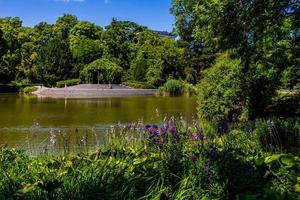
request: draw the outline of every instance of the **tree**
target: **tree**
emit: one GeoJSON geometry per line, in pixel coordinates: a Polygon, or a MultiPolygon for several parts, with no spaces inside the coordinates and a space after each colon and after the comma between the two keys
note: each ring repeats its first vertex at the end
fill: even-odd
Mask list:
{"type": "Polygon", "coordinates": [[[0,59],[1,57],[0,64],[0,84],[6,83],[10,80],[7,80],[7,74],[8,76],[7,67],[5,65],[3,58],[4,54],[5,55],[7,51],[7,45],[5,39],[3,37],[3,33],[1,29],[0,30],[0,59]]]}
{"type": "Polygon", "coordinates": [[[115,62],[107,58],[104,58],[96,60],[88,65],[86,65],[84,69],[81,72],[81,77],[85,80],[92,83],[110,83],[108,84],[115,83],[121,83],[122,76],[123,72],[123,69],[115,62]]]}
{"type": "Polygon", "coordinates": [[[94,40],[100,40],[102,36],[102,33],[103,29],[95,24],[90,22],[84,21],[79,21],[71,30],[70,35],[73,36],[78,36],[88,38],[94,40]]]}
{"type": "MultiPolygon", "coordinates": [[[[244,105],[248,111],[250,119],[266,115],[266,109],[269,105],[278,88],[282,86],[281,78],[285,70],[289,67],[295,67],[299,65],[299,36],[299,15],[287,12],[291,4],[291,0],[277,1],[273,0],[263,1],[256,0],[252,1],[212,0],[204,1],[190,0],[174,0],[172,11],[175,15],[176,19],[176,28],[181,37],[189,44],[193,41],[201,46],[202,53],[206,48],[208,52],[217,53],[225,53],[227,50],[237,52],[230,57],[241,60],[241,70],[245,76],[241,77],[245,94],[242,101],[248,103],[244,105]]],[[[223,97],[221,94],[218,101],[223,101],[223,97]]]]}
{"type": "Polygon", "coordinates": [[[241,59],[234,58],[233,52],[226,52],[219,55],[216,60],[215,64],[210,68],[204,71],[203,76],[199,84],[198,91],[198,103],[199,117],[209,121],[213,127],[217,128],[215,129],[221,128],[220,132],[224,133],[227,128],[226,126],[228,122],[232,122],[240,120],[245,120],[241,117],[247,117],[247,111],[246,107],[247,102],[245,96],[245,86],[243,80],[243,71],[241,59]]]}
{"type": "Polygon", "coordinates": [[[106,49],[101,40],[102,32],[102,28],[92,23],[83,21],[84,22],[79,22],[71,29],[70,42],[70,47],[72,54],[73,58],[77,65],[79,65],[83,66],[90,63],[95,60],[101,58],[104,54],[106,50],[106,49]]]}
{"type": "Polygon", "coordinates": [[[1,55],[0,68],[1,80],[0,82],[5,84],[10,82],[14,80],[16,76],[18,66],[19,66],[21,58],[20,49],[22,42],[27,36],[23,34],[22,33],[22,23],[20,19],[16,18],[7,17],[5,18],[1,18],[0,20],[0,24],[1,36],[3,44],[2,57],[1,55]]]}
{"type": "Polygon", "coordinates": [[[161,83],[162,68],[163,60],[162,62],[161,47],[160,49],[161,44],[161,40],[159,36],[155,33],[146,29],[145,31],[139,33],[137,38],[137,42],[131,46],[135,56],[131,63],[131,69],[132,78],[136,81],[146,82],[151,85],[155,85],[157,86],[161,83]]]}
{"type": "Polygon", "coordinates": [[[146,29],[146,28],[135,23],[127,21],[118,21],[114,18],[110,25],[107,26],[105,31],[103,34],[103,40],[106,46],[107,46],[108,54],[110,56],[118,59],[121,67],[126,70],[128,70],[130,66],[131,56],[131,48],[130,50],[131,43],[133,43],[140,32],[146,29]]]}
{"type": "Polygon", "coordinates": [[[59,36],[52,39],[46,44],[40,48],[38,55],[39,55],[38,62],[38,67],[37,71],[38,75],[38,79],[43,83],[51,86],[55,85],[57,81],[64,80],[69,79],[67,78],[72,78],[72,56],[69,47],[68,41],[63,39],[59,36]]]}
{"type": "Polygon", "coordinates": [[[76,16],[68,14],[65,14],[61,17],[59,17],[54,26],[54,30],[57,34],[61,34],[61,35],[63,39],[67,39],[69,37],[71,30],[78,22],[78,20],[76,16]]]}
{"type": "Polygon", "coordinates": [[[168,38],[163,38],[162,41],[162,45],[161,47],[163,64],[162,69],[162,79],[165,81],[170,77],[177,79],[184,79],[184,66],[185,62],[184,61],[185,49],[177,46],[177,42],[172,39],[168,38]]]}

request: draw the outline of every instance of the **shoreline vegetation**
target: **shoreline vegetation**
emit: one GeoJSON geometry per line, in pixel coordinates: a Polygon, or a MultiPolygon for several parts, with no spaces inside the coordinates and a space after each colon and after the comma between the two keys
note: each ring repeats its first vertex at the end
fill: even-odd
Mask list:
{"type": "Polygon", "coordinates": [[[196,96],[196,87],[191,84],[185,82],[181,80],[170,79],[162,86],[157,89],[153,86],[144,83],[134,82],[125,82],[122,84],[81,84],[81,79],[72,79],[69,80],[57,82],[56,87],[34,86],[25,86],[21,85],[16,87],[19,93],[28,94],[33,94],[39,97],[60,98],[84,98],[111,97],[134,96],[146,96],[150,95],[165,96],[196,96]]]}
{"type": "MultiPolygon", "coordinates": [[[[125,125],[119,124],[108,129],[103,145],[95,146],[95,150],[91,151],[87,149],[88,137],[79,138],[77,145],[78,153],[67,153],[68,137],[54,132],[49,135],[49,143],[48,150],[37,154],[5,147],[0,147],[0,194],[6,198],[37,199],[203,199],[288,199],[295,200],[299,199],[300,193],[299,173],[300,167],[299,144],[289,136],[285,135],[285,126],[282,119],[257,120],[255,123],[236,129],[236,125],[231,125],[231,129],[228,133],[219,135],[213,134],[204,128],[194,118],[190,123],[182,118],[164,117],[159,125],[152,124],[146,125],[141,122],[125,125]]],[[[293,133],[299,138],[299,127],[294,119],[290,119],[294,127],[289,128],[289,134],[293,133]]]]}
{"type": "MultiPolygon", "coordinates": [[[[193,0],[172,0],[171,12],[175,18],[174,34],[179,37],[162,37],[156,32],[134,22],[114,20],[104,28],[90,22],[81,21],[74,15],[64,14],[53,24],[42,22],[33,27],[24,27],[20,18],[5,17],[0,19],[0,90],[7,84],[14,85],[4,89],[11,92],[13,86],[18,90],[29,83],[38,82],[48,87],[63,87],[50,89],[45,88],[34,92],[41,93],[58,94],[62,97],[76,95],[78,90],[87,95],[92,91],[101,94],[121,91],[127,94],[134,91],[147,91],[152,94],[158,88],[158,93],[166,96],[189,95],[197,95],[197,116],[190,123],[181,118],[170,118],[163,116],[159,124],[144,124],[140,122],[124,126],[120,125],[111,128],[103,145],[97,145],[94,152],[86,151],[87,138],[81,138],[78,143],[82,150],[75,154],[39,155],[4,147],[0,149],[0,197],[11,199],[172,199],[277,200],[300,200],[300,93],[300,2],[288,0],[281,1],[271,0],[267,1],[255,0],[248,1],[216,0],[201,1],[193,0]],[[80,88],[79,83],[93,83],[87,88],[80,88]],[[127,86],[119,86],[122,82],[127,86]],[[107,84],[102,89],[101,84],[107,84]]],[[[68,137],[61,133],[52,133],[49,138],[50,145],[53,150],[57,149],[58,137],[62,135],[63,147],[68,144],[68,137]]],[[[23,92],[32,92],[34,88],[28,87],[23,92]]]]}

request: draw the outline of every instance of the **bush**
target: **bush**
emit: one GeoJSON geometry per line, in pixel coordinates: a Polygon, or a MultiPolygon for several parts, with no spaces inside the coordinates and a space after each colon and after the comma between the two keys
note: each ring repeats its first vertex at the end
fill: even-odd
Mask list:
{"type": "Polygon", "coordinates": [[[22,89],[21,90],[22,93],[29,94],[38,90],[38,87],[31,86],[27,86],[29,87],[26,87],[22,89]]]}
{"type": "Polygon", "coordinates": [[[184,82],[179,80],[175,80],[171,79],[172,80],[168,80],[159,90],[159,91],[172,96],[176,96],[184,94],[185,88],[185,84],[184,82]]]}
{"type": "Polygon", "coordinates": [[[238,59],[231,58],[231,53],[227,52],[222,54],[216,59],[216,63],[210,68],[204,71],[204,78],[200,82],[198,86],[198,106],[199,114],[200,118],[207,120],[216,131],[220,132],[224,132],[225,126],[228,122],[246,120],[248,119],[247,110],[247,101],[244,96],[243,83],[242,75],[243,76],[241,61],[242,60],[238,59]]]}
{"type": "Polygon", "coordinates": [[[77,85],[81,83],[81,80],[79,79],[69,79],[71,80],[66,80],[57,82],[56,85],[58,88],[62,88],[66,86],[70,86],[77,85]]]}
{"type": "Polygon", "coordinates": [[[196,87],[191,84],[185,83],[184,91],[185,93],[186,94],[190,96],[198,94],[197,93],[196,87]]]}
{"type": "Polygon", "coordinates": [[[196,90],[194,86],[190,84],[184,82],[180,80],[176,80],[173,79],[169,80],[163,85],[163,86],[159,88],[158,92],[161,94],[173,96],[177,96],[185,94],[188,95],[192,95],[196,94],[196,90]]]}
{"type": "Polygon", "coordinates": [[[126,81],[128,82],[124,82],[123,85],[134,88],[139,89],[152,89],[156,88],[154,86],[149,84],[145,82],[132,82],[126,81]]]}

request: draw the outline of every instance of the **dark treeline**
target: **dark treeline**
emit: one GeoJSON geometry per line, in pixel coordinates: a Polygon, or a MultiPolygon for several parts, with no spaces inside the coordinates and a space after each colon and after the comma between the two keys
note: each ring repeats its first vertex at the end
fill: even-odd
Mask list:
{"type": "Polygon", "coordinates": [[[153,86],[158,86],[165,82],[168,78],[187,79],[191,81],[195,81],[190,76],[184,66],[185,49],[179,46],[175,40],[167,37],[163,38],[159,36],[156,32],[152,31],[145,27],[132,22],[113,20],[107,27],[103,28],[93,23],[85,21],[79,21],[75,16],[66,14],[57,20],[55,24],[50,24],[42,22],[33,27],[23,27],[21,19],[8,17],[0,19],[0,84],[7,84],[13,81],[18,82],[38,82],[50,86],[56,85],[56,82],[69,79],[79,78],[86,82],[94,83],[98,82],[103,83],[120,83],[126,81],[144,83],[153,86]]]}

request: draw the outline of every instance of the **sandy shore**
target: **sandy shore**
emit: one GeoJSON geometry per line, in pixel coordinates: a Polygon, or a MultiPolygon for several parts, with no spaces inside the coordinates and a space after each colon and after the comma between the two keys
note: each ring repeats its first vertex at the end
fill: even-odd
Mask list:
{"type": "Polygon", "coordinates": [[[114,97],[119,97],[140,96],[150,96],[155,95],[156,91],[155,89],[135,89],[131,88],[121,85],[111,85],[111,90],[109,85],[86,84],[82,84],[82,85],[73,86],[64,88],[51,88],[43,87],[38,90],[32,93],[34,94],[41,98],[91,98],[114,97]]]}

